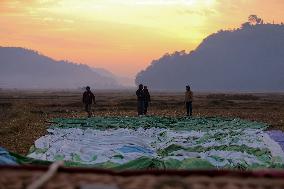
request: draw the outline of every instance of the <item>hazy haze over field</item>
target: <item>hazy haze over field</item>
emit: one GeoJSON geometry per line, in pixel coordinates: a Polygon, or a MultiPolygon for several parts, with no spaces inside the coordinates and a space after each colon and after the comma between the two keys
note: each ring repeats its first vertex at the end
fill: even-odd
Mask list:
{"type": "Polygon", "coordinates": [[[110,75],[112,74],[107,75],[100,69],[91,68],[86,65],[81,65],[65,61],[56,61],[50,58],[40,54],[34,51],[21,48],[0,47],[0,88],[8,88],[31,89],[75,89],[82,88],[88,85],[97,89],[102,89],[121,88],[116,79],[110,75]]]}

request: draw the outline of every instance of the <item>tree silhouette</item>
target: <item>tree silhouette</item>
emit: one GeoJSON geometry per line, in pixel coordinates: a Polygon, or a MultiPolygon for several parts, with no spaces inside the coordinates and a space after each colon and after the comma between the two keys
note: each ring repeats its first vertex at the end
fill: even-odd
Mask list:
{"type": "Polygon", "coordinates": [[[248,20],[251,25],[262,24],[263,24],[263,20],[259,17],[256,15],[250,15],[248,18],[248,20]]]}
{"type": "Polygon", "coordinates": [[[250,22],[246,22],[242,24],[241,27],[243,29],[251,28],[252,26],[250,22]]]}

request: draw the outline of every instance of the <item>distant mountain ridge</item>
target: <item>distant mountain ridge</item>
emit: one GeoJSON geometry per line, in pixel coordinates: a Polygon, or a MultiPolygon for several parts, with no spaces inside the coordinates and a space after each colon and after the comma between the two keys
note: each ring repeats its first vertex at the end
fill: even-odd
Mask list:
{"type": "Polygon", "coordinates": [[[246,23],[240,28],[232,31],[220,31],[209,36],[197,47],[195,51],[188,53],[184,51],[178,52],[171,54],[166,54],[158,60],[154,60],[151,65],[144,70],[138,73],[136,77],[136,84],[143,83],[154,89],[184,89],[186,84],[190,84],[194,90],[217,91],[284,91],[284,25],[272,24],[262,24],[250,25],[246,23]]]}
{"type": "Polygon", "coordinates": [[[92,68],[93,71],[100,75],[107,77],[109,77],[117,81],[122,87],[123,88],[131,89],[131,88],[135,87],[134,79],[130,77],[124,76],[120,76],[116,75],[109,71],[103,68],[92,68]]]}
{"type": "Polygon", "coordinates": [[[120,86],[114,78],[94,72],[89,66],[66,61],[57,61],[46,56],[42,55],[35,51],[16,47],[0,47],[0,88],[17,88],[22,89],[26,88],[31,89],[74,89],[81,88],[88,85],[97,89],[106,89],[119,88],[120,86]]]}

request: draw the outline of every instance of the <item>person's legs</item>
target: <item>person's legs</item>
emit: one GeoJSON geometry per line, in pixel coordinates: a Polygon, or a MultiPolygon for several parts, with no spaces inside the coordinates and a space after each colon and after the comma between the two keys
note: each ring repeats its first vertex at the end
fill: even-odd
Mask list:
{"type": "Polygon", "coordinates": [[[94,116],[94,114],[92,108],[92,104],[89,104],[89,110],[90,114],[89,115],[90,117],[94,116]]]}
{"type": "Polygon", "coordinates": [[[148,105],[148,101],[145,101],[144,104],[144,115],[148,114],[147,113],[148,105]]]}
{"type": "Polygon", "coordinates": [[[89,119],[91,116],[91,104],[85,104],[85,110],[88,114],[89,119]]]}
{"type": "Polygon", "coordinates": [[[140,111],[141,114],[139,115],[143,115],[144,114],[145,106],[145,101],[141,101],[141,113],[140,111]]]}
{"type": "Polygon", "coordinates": [[[137,103],[137,108],[138,116],[143,114],[143,110],[144,112],[143,107],[143,101],[140,101],[140,99],[137,103]]]}
{"type": "Polygon", "coordinates": [[[190,116],[192,116],[192,102],[189,103],[189,108],[190,116]]]}
{"type": "Polygon", "coordinates": [[[86,102],[85,107],[85,112],[88,113],[88,104],[86,102]]]}
{"type": "Polygon", "coordinates": [[[189,116],[189,102],[186,102],[186,108],[187,116],[189,116]]]}

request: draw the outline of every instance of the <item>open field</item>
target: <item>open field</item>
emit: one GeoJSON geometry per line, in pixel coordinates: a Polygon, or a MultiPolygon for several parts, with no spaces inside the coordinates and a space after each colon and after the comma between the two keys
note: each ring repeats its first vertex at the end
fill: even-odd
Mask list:
{"type": "MultiPolygon", "coordinates": [[[[11,151],[25,155],[35,140],[46,133],[46,129],[48,125],[47,121],[52,118],[61,117],[82,117],[86,116],[81,101],[81,92],[67,91],[0,91],[0,146],[4,147],[11,151]]],[[[194,116],[210,116],[235,117],[263,122],[269,124],[271,129],[279,129],[284,130],[284,94],[210,94],[200,93],[195,95],[195,98],[193,106],[194,116]]],[[[134,91],[97,91],[96,94],[97,103],[94,109],[96,115],[105,116],[136,116],[136,99],[134,91]]],[[[184,115],[183,93],[173,92],[164,93],[155,91],[152,95],[152,101],[149,110],[149,115],[182,116],[184,115]]]]}

